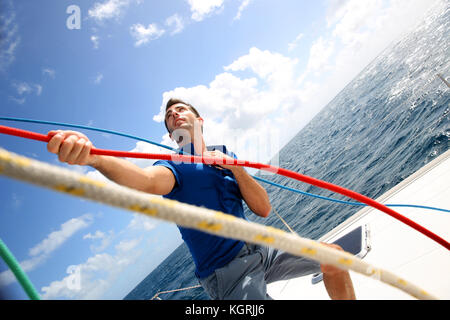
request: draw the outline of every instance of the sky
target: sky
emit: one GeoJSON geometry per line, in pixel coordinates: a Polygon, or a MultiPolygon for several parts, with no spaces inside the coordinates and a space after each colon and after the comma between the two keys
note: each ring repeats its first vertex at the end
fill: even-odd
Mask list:
{"type": "MultiPolygon", "coordinates": [[[[180,0],[162,1],[140,0],[58,0],[20,1],[0,0],[0,116],[25,118],[79,124],[123,132],[174,147],[162,122],[162,110],[170,97],[182,98],[194,105],[204,119],[204,136],[207,144],[224,144],[241,159],[259,162],[276,161],[277,152],[386,47],[411,29],[437,0],[180,0]]],[[[183,242],[175,225],[5,178],[0,176],[0,236],[16,257],[43,299],[121,299],[183,242]]],[[[100,173],[89,167],[67,165],[58,161],[57,156],[48,152],[44,143],[0,135],[0,147],[25,156],[82,173],[97,179],[106,180],[100,173]]],[[[150,144],[102,133],[78,130],[86,134],[97,148],[144,152],[168,152],[150,144]]],[[[5,263],[0,262],[0,289],[17,299],[27,298],[5,263]]],[[[43,133],[63,127],[0,120],[0,124],[43,133]]],[[[141,167],[151,166],[152,161],[129,159],[141,167]]]]}

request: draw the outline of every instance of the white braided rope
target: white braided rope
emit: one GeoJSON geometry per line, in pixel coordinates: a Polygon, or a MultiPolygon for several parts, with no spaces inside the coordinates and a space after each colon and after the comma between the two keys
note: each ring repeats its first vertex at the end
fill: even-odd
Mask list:
{"type": "Polygon", "coordinates": [[[200,285],[193,285],[195,286],[191,286],[183,288],[175,289],[171,290],[161,291],[157,292],[150,300],[154,300],[157,299],[161,300],[159,297],[159,295],[164,294],[183,291],[194,289],[196,288],[203,287],[200,285]]]}
{"type": "Polygon", "coordinates": [[[185,204],[114,184],[98,181],[72,171],[17,155],[0,148],[0,174],[58,191],[85,198],[113,206],[145,214],[155,218],[176,223],[178,225],[203,231],[212,234],[258,244],[270,246],[298,256],[306,257],[317,261],[322,264],[330,264],[345,270],[351,270],[378,280],[395,287],[419,299],[435,299],[437,298],[410,282],[403,279],[388,271],[374,267],[351,254],[331,248],[312,240],[303,238],[278,229],[246,221],[217,211],[185,204]]]}

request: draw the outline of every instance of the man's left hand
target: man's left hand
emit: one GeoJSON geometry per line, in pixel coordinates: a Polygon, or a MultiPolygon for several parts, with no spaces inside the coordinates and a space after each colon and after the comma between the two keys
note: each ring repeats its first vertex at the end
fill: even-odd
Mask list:
{"type": "MultiPolygon", "coordinates": [[[[202,156],[205,157],[212,158],[215,160],[217,160],[217,164],[213,164],[212,161],[210,164],[226,169],[228,169],[232,171],[237,168],[236,166],[228,165],[225,164],[228,163],[233,163],[235,159],[217,150],[212,150],[214,151],[205,151],[202,156]]],[[[208,160],[207,163],[209,163],[208,160]]]]}
{"type": "MultiPolygon", "coordinates": [[[[338,268],[332,265],[321,264],[321,270],[323,273],[323,278],[326,289],[330,297],[334,300],[355,300],[356,298],[355,292],[353,286],[353,284],[348,271],[338,268]]],[[[343,251],[341,247],[335,244],[328,244],[322,242],[322,244],[335,249],[343,251]]]]}
{"type": "MultiPolygon", "coordinates": [[[[347,271],[336,267],[332,265],[321,264],[321,271],[330,275],[334,275],[340,273],[346,272],[347,271]]],[[[330,244],[322,242],[320,243],[324,245],[341,251],[345,251],[338,245],[334,244],[330,244]]]]}

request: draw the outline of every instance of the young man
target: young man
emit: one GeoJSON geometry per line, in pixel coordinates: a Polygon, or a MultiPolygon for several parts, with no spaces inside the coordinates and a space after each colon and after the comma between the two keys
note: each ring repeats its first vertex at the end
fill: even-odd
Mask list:
{"type": "MultiPolygon", "coordinates": [[[[186,203],[224,212],[245,219],[242,200],[246,202],[250,210],[262,217],[267,217],[272,209],[266,191],[241,167],[224,164],[218,165],[196,164],[167,161],[156,161],[153,166],[143,169],[123,159],[89,154],[92,144],[86,136],[76,131],[49,131],[53,136],[46,147],[50,152],[58,154],[60,161],[80,165],[90,165],[115,182],[138,190],[160,195],[186,203]]],[[[196,266],[195,274],[205,290],[213,299],[268,299],[265,284],[323,271],[324,284],[331,299],[355,299],[353,286],[348,272],[329,265],[322,265],[312,260],[295,256],[270,248],[216,236],[192,229],[178,227],[192,255],[196,266]]],[[[222,159],[237,158],[224,146],[206,147],[203,137],[203,120],[192,105],[177,99],[170,99],[166,105],[165,124],[170,136],[180,147],[179,152],[222,159]]],[[[338,246],[331,245],[339,250],[338,246]]]]}

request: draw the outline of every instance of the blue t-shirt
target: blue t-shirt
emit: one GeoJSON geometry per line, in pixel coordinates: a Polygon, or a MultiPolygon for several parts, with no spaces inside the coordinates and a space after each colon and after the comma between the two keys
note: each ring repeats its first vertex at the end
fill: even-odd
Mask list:
{"type": "MultiPolygon", "coordinates": [[[[236,180],[230,170],[200,163],[188,163],[159,160],[153,164],[169,168],[175,176],[176,182],[171,192],[163,197],[193,205],[200,206],[230,214],[240,218],[246,219],[243,208],[242,197],[236,180]]],[[[244,242],[212,235],[204,232],[178,226],[180,232],[190,251],[196,266],[196,277],[204,278],[212,274],[215,270],[228,264],[238,253],[243,246],[244,242]]],[[[208,146],[208,151],[218,150],[236,159],[236,154],[227,151],[225,146],[208,146]]],[[[194,154],[193,144],[189,144],[180,149],[178,153],[187,153],[194,154]]]]}

